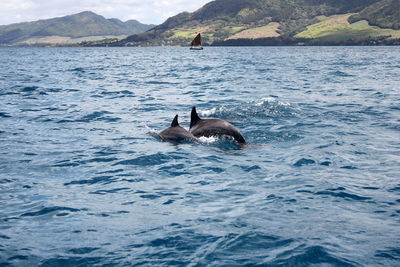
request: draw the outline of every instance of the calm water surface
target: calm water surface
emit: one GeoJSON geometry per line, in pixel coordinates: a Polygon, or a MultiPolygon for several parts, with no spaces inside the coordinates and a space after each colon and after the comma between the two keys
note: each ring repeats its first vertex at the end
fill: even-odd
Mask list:
{"type": "Polygon", "coordinates": [[[400,47],[277,47],[207,48],[202,51],[191,51],[187,48],[0,48],[0,266],[170,266],[241,266],[245,265],[290,266],[399,266],[400,259],[400,47]],[[181,125],[188,129],[191,108],[195,105],[201,117],[224,118],[239,128],[251,146],[242,150],[224,140],[208,139],[199,144],[173,144],[159,141],[153,134],[168,127],[175,115],[179,113],[181,125]]]}

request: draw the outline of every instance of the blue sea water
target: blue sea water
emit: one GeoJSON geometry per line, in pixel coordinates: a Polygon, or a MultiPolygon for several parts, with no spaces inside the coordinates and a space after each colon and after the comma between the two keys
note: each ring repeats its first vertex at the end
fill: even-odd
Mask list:
{"type": "Polygon", "coordinates": [[[400,266],[400,47],[217,47],[196,51],[175,47],[150,48],[0,48],[0,266],[333,266],[400,266]],[[182,126],[188,129],[191,106],[196,106],[202,118],[215,117],[228,120],[242,132],[250,146],[242,149],[231,143],[211,138],[195,143],[173,144],[162,141],[154,135],[169,126],[176,113],[182,126]]]}

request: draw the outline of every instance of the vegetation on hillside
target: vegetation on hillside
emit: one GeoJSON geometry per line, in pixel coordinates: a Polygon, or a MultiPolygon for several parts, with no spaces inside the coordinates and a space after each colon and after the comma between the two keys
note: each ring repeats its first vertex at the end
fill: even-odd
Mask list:
{"type": "Polygon", "coordinates": [[[382,0],[365,8],[361,12],[350,17],[349,21],[354,22],[362,20],[367,20],[370,25],[378,26],[382,28],[400,29],[400,0],[382,0]]]}
{"type": "MultiPolygon", "coordinates": [[[[319,41],[328,42],[332,41],[345,42],[352,42],[377,38],[396,38],[398,32],[372,27],[377,24],[389,26],[382,21],[394,21],[399,20],[398,9],[392,12],[395,19],[386,18],[382,20],[382,16],[389,14],[386,6],[395,5],[390,3],[400,0],[266,0],[217,0],[208,3],[195,12],[191,13],[186,12],[170,18],[164,23],[145,33],[128,37],[125,41],[115,43],[115,45],[188,45],[193,37],[198,33],[202,33],[204,43],[220,45],[224,44],[243,43],[244,39],[256,40],[263,39],[263,43],[273,44],[275,39],[277,44],[296,44],[313,44],[319,41]],[[368,19],[369,24],[363,19],[353,20],[357,15],[368,14],[369,10],[375,10],[378,6],[385,10],[376,15],[375,23],[371,23],[372,19],[368,19]],[[360,23],[348,23],[348,19],[352,22],[360,23]]],[[[392,28],[397,27],[395,23],[391,23],[392,28]]]]}
{"type": "Polygon", "coordinates": [[[153,25],[145,25],[133,20],[125,22],[123,22],[117,19],[106,19],[103,17],[92,12],[87,11],[81,13],[58,18],[6,25],[0,27],[0,44],[13,44],[23,42],[34,42],[34,40],[41,40],[41,38],[54,39],[57,37],[61,41],[65,39],[99,36],[118,36],[125,35],[125,36],[137,33],[141,33],[153,27],[153,25]]]}
{"type": "Polygon", "coordinates": [[[267,25],[259,27],[252,28],[245,30],[239,32],[233,35],[226,39],[252,39],[265,38],[278,37],[281,35],[278,33],[278,29],[280,25],[280,24],[276,22],[272,22],[267,25]]]}
{"type": "Polygon", "coordinates": [[[395,39],[400,38],[400,30],[384,29],[374,26],[369,25],[367,21],[365,20],[358,21],[350,24],[347,19],[353,14],[346,14],[344,15],[336,15],[328,17],[322,16],[318,18],[320,22],[307,26],[306,30],[295,35],[296,38],[302,38],[315,43],[316,42],[324,43],[345,42],[349,40],[362,40],[370,38],[382,38],[395,39]]]}
{"type": "Polygon", "coordinates": [[[29,23],[15,24],[0,27],[0,43],[15,43],[23,40],[27,43],[46,40],[63,40],[70,43],[80,39],[82,45],[139,46],[172,45],[189,45],[192,39],[200,32],[203,37],[203,45],[269,45],[368,44],[395,44],[400,43],[400,0],[245,0],[216,0],[208,3],[194,13],[184,12],[170,18],[160,25],[153,27],[133,21],[123,22],[116,19],[106,19],[91,12],[83,12],[79,14],[60,18],[29,23]],[[133,27],[138,32],[122,40],[118,39],[133,27]],[[82,41],[83,36],[93,36],[82,41]],[[108,39],[102,42],[100,36],[108,39]]]}

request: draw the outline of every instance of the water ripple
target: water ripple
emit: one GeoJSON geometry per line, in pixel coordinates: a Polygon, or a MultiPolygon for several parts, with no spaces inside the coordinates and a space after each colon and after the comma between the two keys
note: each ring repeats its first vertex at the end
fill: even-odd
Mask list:
{"type": "Polygon", "coordinates": [[[0,55],[0,223],[0,265],[11,266],[209,266],[399,266],[398,235],[400,229],[399,138],[399,95],[398,91],[400,54],[398,47],[208,47],[196,53],[184,47],[124,48],[0,48],[0,55]],[[239,129],[249,145],[240,147],[229,139],[210,137],[195,143],[170,144],[153,137],[168,126],[177,113],[181,127],[189,129],[191,109],[195,105],[201,117],[226,119],[239,129]]]}
{"type": "Polygon", "coordinates": [[[120,161],[114,164],[115,165],[130,165],[147,166],[151,166],[160,165],[171,160],[171,157],[161,153],[157,153],[155,154],[143,156],[140,156],[132,159],[120,161]]]}
{"type": "Polygon", "coordinates": [[[29,216],[29,217],[45,215],[51,213],[58,213],[58,215],[60,215],[59,211],[63,211],[76,212],[81,211],[78,209],[66,207],[60,207],[54,206],[56,207],[46,207],[38,211],[32,212],[28,212],[21,215],[21,217],[25,217],[29,216]]]}

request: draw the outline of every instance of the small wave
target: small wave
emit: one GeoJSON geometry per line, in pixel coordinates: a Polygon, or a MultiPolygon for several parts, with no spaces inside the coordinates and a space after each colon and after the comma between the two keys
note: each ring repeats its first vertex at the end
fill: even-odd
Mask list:
{"type": "Polygon", "coordinates": [[[400,192],[400,184],[398,184],[398,185],[389,189],[388,192],[400,192]]]}
{"type": "Polygon", "coordinates": [[[299,167],[300,167],[304,165],[308,165],[317,163],[314,160],[310,159],[303,158],[299,160],[294,164],[294,166],[299,167]]]}
{"type": "Polygon", "coordinates": [[[359,169],[357,167],[349,165],[345,165],[347,166],[343,166],[339,168],[352,170],[355,169],[359,169]]]}
{"type": "Polygon", "coordinates": [[[0,96],[15,95],[19,95],[19,93],[13,92],[1,92],[0,90],[0,96]]]}
{"type": "Polygon", "coordinates": [[[64,123],[68,123],[75,122],[73,120],[63,119],[56,122],[57,123],[61,123],[59,124],[64,123]]]}
{"type": "Polygon", "coordinates": [[[38,89],[40,87],[36,86],[27,86],[21,89],[23,90],[20,91],[25,92],[32,92],[38,89]]]}
{"type": "Polygon", "coordinates": [[[95,158],[93,158],[85,161],[85,163],[98,162],[109,162],[114,161],[119,159],[114,157],[109,158],[97,157],[95,158]]]}
{"type": "Polygon", "coordinates": [[[155,85],[168,85],[177,84],[175,83],[164,81],[158,81],[152,80],[154,81],[150,81],[146,82],[146,84],[155,85]]]}
{"type": "MultiPolygon", "coordinates": [[[[148,249],[148,253],[146,256],[146,265],[159,265],[161,259],[164,266],[168,266],[172,265],[185,266],[190,265],[188,259],[181,258],[182,253],[189,254],[206,245],[211,244],[217,241],[218,237],[213,235],[198,233],[192,230],[183,230],[179,231],[175,231],[163,237],[156,238],[151,240],[145,245],[148,249]]],[[[144,246],[142,243],[133,243],[131,247],[140,247],[144,246]]],[[[175,226],[179,228],[179,225],[175,226]]]]}
{"type": "Polygon", "coordinates": [[[90,192],[89,194],[94,194],[103,195],[108,194],[117,193],[121,191],[125,191],[125,192],[130,190],[130,188],[125,187],[123,188],[116,188],[108,190],[98,190],[94,192],[90,192]]]}
{"type": "Polygon", "coordinates": [[[147,166],[151,166],[160,165],[172,159],[168,156],[164,154],[160,153],[155,153],[157,154],[154,154],[142,156],[137,157],[132,159],[120,161],[114,164],[115,165],[128,165],[147,166]]]}
{"type": "Polygon", "coordinates": [[[189,173],[186,169],[185,165],[183,164],[171,164],[173,165],[163,166],[158,169],[158,170],[162,171],[167,175],[173,177],[177,177],[183,175],[189,174],[189,173]]]}
{"type": "Polygon", "coordinates": [[[116,117],[103,116],[107,114],[112,114],[111,112],[105,111],[96,111],[94,112],[84,116],[80,119],[76,120],[78,122],[87,122],[103,120],[102,121],[114,122],[120,120],[120,118],[116,117]]]}
{"type": "Polygon", "coordinates": [[[286,102],[280,101],[276,98],[272,97],[265,97],[259,101],[255,101],[242,104],[238,105],[222,106],[218,108],[214,107],[210,109],[198,109],[198,113],[202,116],[209,117],[217,117],[223,119],[232,120],[255,119],[275,118],[290,117],[297,114],[296,110],[290,103],[286,102]]]}
{"type": "Polygon", "coordinates": [[[69,250],[70,253],[75,254],[81,255],[82,254],[87,254],[99,249],[100,248],[92,247],[83,247],[81,248],[74,248],[69,250]]]}
{"type": "Polygon", "coordinates": [[[0,117],[4,118],[8,118],[11,117],[11,116],[4,112],[0,112],[0,117]]]}
{"type": "Polygon", "coordinates": [[[7,239],[5,240],[11,239],[11,238],[5,235],[0,234],[0,239],[7,239]]]}
{"type": "Polygon", "coordinates": [[[315,193],[317,195],[327,195],[335,197],[339,197],[340,198],[353,200],[362,201],[372,199],[369,197],[365,197],[354,194],[349,193],[345,192],[340,192],[324,191],[320,191],[315,193]]]}
{"type": "Polygon", "coordinates": [[[28,212],[21,215],[21,217],[31,217],[44,215],[50,213],[55,213],[59,211],[63,211],[76,212],[80,211],[80,209],[65,207],[53,206],[55,207],[46,207],[38,211],[34,212],[28,212]]]}
{"type": "Polygon", "coordinates": [[[345,72],[340,71],[336,70],[338,71],[333,71],[329,73],[330,75],[342,77],[350,77],[355,76],[350,74],[349,74],[345,72]]]}
{"type": "Polygon", "coordinates": [[[77,67],[69,70],[69,71],[74,72],[83,73],[86,71],[81,67],[77,67]]]}
{"type": "Polygon", "coordinates": [[[350,193],[345,191],[347,190],[343,187],[339,187],[335,188],[329,188],[324,190],[318,191],[313,191],[308,189],[304,189],[298,190],[295,192],[317,195],[328,196],[341,198],[345,200],[366,201],[371,201],[371,197],[361,196],[354,193],[350,193]]]}
{"type": "Polygon", "coordinates": [[[207,166],[208,167],[202,167],[206,170],[211,171],[215,173],[222,173],[226,171],[226,169],[224,168],[215,167],[211,167],[207,166]]]}
{"type": "Polygon", "coordinates": [[[105,114],[110,114],[110,112],[104,111],[98,111],[91,113],[81,118],[80,121],[82,121],[87,122],[98,118],[104,115],[105,114]]]}
{"type": "Polygon", "coordinates": [[[320,165],[325,166],[329,166],[333,163],[329,161],[324,161],[320,163],[320,165]]]}
{"type": "Polygon", "coordinates": [[[80,165],[80,163],[76,162],[71,162],[67,160],[63,161],[57,162],[57,164],[54,164],[53,167],[75,167],[80,165]]]}
{"type": "Polygon", "coordinates": [[[161,197],[160,195],[152,194],[144,194],[140,195],[141,198],[146,199],[153,200],[161,197]]]}
{"type": "MultiPolygon", "coordinates": [[[[22,261],[20,260],[25,261],[29,259],[29,257],[28,256],[22,255],[16,255],[11,257],[10,257],[6,260],[9,261],[16,261],[14,260],[22,261]]],[[[4,265],[7,266],[9,265],[4,265]]]]}
{"type": "Polygon", "coordinates": [[[363,201],[367,201],[372,199],[369,197],[357,195],[358,194],[346,192],[346,189],[342,187],[337,187],[339,188],[330,188],[325,190],[317,191],[314,192],[309,190],[298,190],[297,192],[303,193],[307,193],[315,195],[326,196],[335,197],[340,198],[346,200],[363,201]]]}
{"type": "MultiPolygon", "coordinates": [[[[292,245],[295,240],[291,239],[286,239],[276,236],[254,231],[239,234],[235,233],[231,233],[219,238],[215,244],[215,249],[207,253],[206,257],[213,260],[210,265],[238,266],[236,265],[245,266],[257,266],[262,262],[268,265],[267,259],[272,252],[273,255],[275,251],[281,251],[292,245]]],[[[282,266],[285,265],[283,259],[282,266]]]]}
{"type": "Polygon", "coordinates": [[[380,188],[379,187],[369,186],[366,186],[362,187],[363,189],[372,190],[379,190],[380,188]]]}
{"type": "Polygon", "coordinates": [[[0,184],[4,184],[13,182],[15,181],[5,178],[4,179],[0,179],[0,184]]]}
{"type": "Polygon", "coordinates": [[[254,165],[250,166],[246,165],[239,165],[240,168],[246,172],[250,172],[254,170],[258,170],[262,168],[258,165],[254,165]]]}
{"type": "Polygon", "coordinates": [[[101,183],[102,184],[107,184],[111,183],[117,179],[112,176],[97,176],[90,179],[76,180],[66,183],[64,183],[65,186],[72,185],[82,185],[87,184],[89,185],[101,183]]]}
{"type": "Polygon", "coordinates": [[[400,248],[389,248],[385,250],[378,250],[375,255],[377,257],[385,258],[395,260],[400,260],[400,248]]]}
{"type": "Polygon", "coordinates": [[[314,246],[310,246],[300,245],[300,246],[280,254],[278,256],[270,265],[287,266],[305,266],[318,265],[318,266],[326,264],[328,266],[356,266],[355,264],[348,260],[334,255],[328,252],[327,249],[322,246],[318,245],[314,246]]]}
{"type": "MultiPolygon", "coordinates": [[[[127,90],[123,90],[121,91],[105,91],[101,92],[101,95],[106,96],[111,96],[111,98],[115,98],[130,97],[135,97],[135,94],[132,92],[127,90]]],[[[96,97],[103,97],[101,96],[97,96],[96,94],[96,97]]]]}
{"type": "Polygon", "coordinates": [[[105,265],[106,259],[107,258],[97,257],[90,257],[83,255],[82,257],[74,256],[73,257],[59,256],[42,261],[40,266],[90,266],[105,265]]]}

